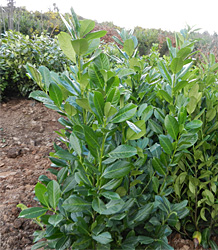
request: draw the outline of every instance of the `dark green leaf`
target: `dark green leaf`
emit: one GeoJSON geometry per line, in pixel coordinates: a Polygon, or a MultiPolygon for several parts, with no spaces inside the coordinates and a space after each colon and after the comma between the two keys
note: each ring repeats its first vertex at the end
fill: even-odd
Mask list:
{"type": "Polygon", "coordinates": [[[110,233],[108,232],[104,232],[96,236],[94,235],[92,235],[92,238],[98,242],[102,244],[107,244],[112,241],[113,241],[110,233]]]}
{"type": "Polygon", "coordinates": [[[49,86],[49,94],[50,98],[54,101],[55,105],[57,105],[59,107],[61,106],[63,98],[61,89],[58,86],[58,85],[52,82],[51,82],[49,86]]]}
{"type": "Polygon", "coordinates": [[[25,218],[29,219],[36,218],[46,213],[48,210],[47,208],[37,207],[31,207],[33,208],[29,208],[22,211],[21,212],[19,215],[19,218],[25,218]]]}
{"type": "Polygon", "coordinates": [[[127,158],[133,156],[137,154],[137,150],[136,148],[129,145],[124,145],[126,144],[118,146],[116,149],[115,149],[109,153],[108,152],[108,157],[113,158],[119,159],[122,158],[127,158]]]}
{"type": "Polygon", "coordinates": [[[166,175],[166,170],[161,162],[158,158],[154,157],[152,160],[152,165],[157,172],[161,175],[165,175],[164,176],[166,175]]]}
{"type": "Polygon", "coordinates": [[[131,166],[129,162],[125,161],[118,161],[116,162],[110,166],[107,167],[101,176],[107,179],[120,178],[125,176],[130,172],[131,168],[131,166]]]}
{"type": "Polygon", "coordinates": [[[74,195],[72,195],[64,201],[63,205],[62,205],[65,210],[69,212],[81,212],[85,210],[89,209],[91,204],[78,196],[74,195]]]}
{"type": "Polygon", "coordinates": [[[177,138],[177,136],[179,132],[179,125],[177,121],[173,116],[169,115],[167,115],[165,119],[165,126],[167,130],[167,131],[172,138],[176,140],[177,138]]]}
{"type": "Polygon", "coordinates": [[[47,186],[48,197],[49,203],[53,209],[56,209],[58,203],[61,196],[61,193],[59,184],[56,182],[58,181],[52,180],[47,186]]]}
{"type": "Polygon", "coordinates": [[[167,136],[163,135],[160,135],[159,138],[160,144],[166,153],[170,155],[171,154],[173,150],[173,146],[170,140],[167,136]]]}
{"type": "Polygon", "coordinates": [[[115,117],[113,118],[111,122],[116,123],[118,123],[128,120],[134,116],[137,110],[137,106],[133,104],[130,103],[128,104],[119,110],[115,117]]]}

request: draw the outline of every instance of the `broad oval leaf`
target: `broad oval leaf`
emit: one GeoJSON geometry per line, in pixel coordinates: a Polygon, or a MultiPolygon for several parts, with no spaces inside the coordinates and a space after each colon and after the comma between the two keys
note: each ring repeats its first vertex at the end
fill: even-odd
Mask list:
{"type": "Polygon", "coordinates": [[[160,135],[159,138],[160,144],[166,153],[170,155],[171,154],[173,150],[173,146],[170,140],[167,136],[163,135],[160,135]]]}
{"type": "Polygon", "coordinates": [[[161,175],[165,176],[166,174],[166,170],[160,160],[161,159],[159,159],[155,157],[152,159],[152,165],[157,172],[161,175]]]}
{"type": "Polygon", "coordinates": [[[134,51],[134,43],[132,39],[128,39],[124,41],[124,44],[123,49],[127,54],[130,58],[131,57],[134,51]]]}
{"type": "Polygon", "coordinates": [[[50,206],[54,209],[56,209],[58,203],[61,196],[61,193],[59,183],[58,185],[57,181],[53,180],[52,181],[51,180],[47,186],[48,198],[48,199],[50,206]]]}
{"type": "Polygon", "coordinates": [[[95,25],[95,22],[91,20],[85,19],[86,20],[81,20],[79,21],[80,25],[80,37],[83,37],[84,36],[94,29],[95,25]]]}
{"type": "Polygon", "coordinates": [[[179,57],[177,57],[173,59],[170,66],[173,73],[176,74],[182,69],[183,65],[183,61],[181,57],[177,58],[179,57]]]}
{"type": "Polygon", "coordinates": [[[80,55],[78,56],[85,54],[87,51],[89,47],[89,45],[87,40],[83,38],[79,39],[77,39],[72,41],[71,43],[72,43],[73,48],[77,55],[80,55]]]}
{"type": "Polygon", "coordinates": [[[62,98],[63,98],[61,89],[60,88],[58,85],[52,82],[51,82],[49,86],[49,94],[50,98],[54,101],[55,105],[58,105],[56,106],[60,107],[62,103],[62,98]]]}
{"type": "Polygon", "coordinates": [[[76,55],[73,47],[71,42],[72,40],[70,39],[72,39],[70,35],[69,34],[65,32],[61,32],[58,36],[58,38],[59,44],[61,49],[67,57],[75,63],[76,63],[76,55]]]}

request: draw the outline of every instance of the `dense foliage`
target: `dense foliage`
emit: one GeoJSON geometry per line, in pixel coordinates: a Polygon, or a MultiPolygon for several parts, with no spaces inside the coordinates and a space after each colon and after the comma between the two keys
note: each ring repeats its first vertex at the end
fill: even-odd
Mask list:
{"type": "Polygon", "coordinates": [[[116,54],[99,49],[100,39],[106,33],[103,31],[91,32],[96,24],[90,20],[79,21],[72,9],[73,27],[63,18],[70,34],[62,32],[58,37],[60,47],[72,63],[70,69],[61,74],[56,74],[43,67],[37,69],[30,64],[25,67],[29,75],[41,89],[31,93],[30,97],[42,102],[49,108],[58,111],[62,116],[58,121],[65,127],[57,132],[64,146],[53,145],[55,152],[50,153],[51,167],[49,171],[55,175],[55,181],[41,175],[34,191],[40,206],[28,208],[21,204],[22,211],[19,216],[32,219],[41,227],[41,231],[36,231],[33,249],[42,247],[52,249],[136,249],[173,249],[168,244],[167,236],[175,229],[190,236],[194,233],[196,244],[200,243],[202,234],[202,244],[206,247],[216,245],[210,239],[217,226],[218,208],[217,204],[218,126],[218,97],[217,72],[218,66],[213,55],[199,66],[193,56],[194,42],[188,39],[189,31],[176,35],[175,48],[169,38],[166,42],[170,53],[169,57],[160,58],[156,44],[148,56],[138,57],[138,40],[134,35],[123,30],[114,38],[119,45],[116,54]]]}
{"type": "Polygon", "coordinates": [[[27,76],[25,66],[27,62],[31,63],[37,67],[43,65],[56,72],[63,72],[69,64],[69,60],[67,58],[60,49],[56,39],[52,39],[45,35],[41,35],[40,37],[36,36],[32,39],[27,36],[22,35],[20,32],[9,31],[4,34],[0,40],[0,90],[2,98],[6,96],[25,96],[39,87],[31,81],[27,76]]]}

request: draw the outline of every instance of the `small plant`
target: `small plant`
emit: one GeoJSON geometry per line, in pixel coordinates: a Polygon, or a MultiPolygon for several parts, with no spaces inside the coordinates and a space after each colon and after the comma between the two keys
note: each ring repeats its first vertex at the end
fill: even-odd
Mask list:
{"type": "MultiPolygon", "coordinates": [[[[153,106],[158,95],[150,94],[161,75],[154,69],[149,68],[146,62],[136,57],[137,40],[130,35],[123,43],[123,50],[119,50],[122,57],[122,66],[113,67],[108,56],[99,50],[100,38],[105,35],[104,31],[91,32],[96,24],[90,20],[79,21],[72,8],[73,25],[62,17],[68,29],[70,34],[62,33],[58,36],[60,47],[73,64],[69,72],[65,72],[60,75],[50,72],[45,68],[38,70],[30,64],[26,66],[29,76],[38,84],[42,91],[35,91],[31,93],[30,97],[42,102],[49,108],[58,111],[62,116],[58,121],[65,127],[58,132],[60,139],[65,145],[65,149],[54,144],[55,153],[50,153],[51,167],[50,172],[56,176],[56,180],[52,180],[45,176],[40,176],[35,189],[35,196],[39,203],[38,207],[27,208],[19,205],[23,210],[18,217],[33,219],[42,229],[34,233],[35,239],[33,249],[37,249],[41,247],[52,249],[143,249],[173,249],[168,244],[167,238],[180,220],[188,214],[187,203],[186,199],[179,203],[171,203],[168,197],[174,192],[170,186],[173,180],[169,173],[171,168],[176,164],[175,154],[178,149],[178,139],[184,133],[175,117],[178,113],[169,114],[168,109],[163,109],[153,106]]],[[[198,120],[196,129],[202,127],[198,120]]],[[[168,96],[163,90],[161,96],[168,96]]]]}

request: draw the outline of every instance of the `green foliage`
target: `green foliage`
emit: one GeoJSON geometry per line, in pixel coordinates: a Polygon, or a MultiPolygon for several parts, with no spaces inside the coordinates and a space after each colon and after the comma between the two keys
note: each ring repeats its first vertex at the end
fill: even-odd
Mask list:
{"type": "Polygon", "coordinates": [[[3,36],[0,40],[1,47],[0,48],[0,90],[3,99],[5,96],[18,95],[27,96],[30,92],[37,89],[37,85],[32,82],[26,75],[26,71],[25,66],[27,62],[31,63],[37,67],[43,65],[49,69],[58,72],[63,72],[69,64],[69,62],[66,57],[59,48],[56,40],[43,35],[39,37],[35,36],[34,39],[31,39],[27,36],[25,36],[18,32],[8,31],[3,36]]]}
{"type": "Polygon", "coordinates": [[[64,22],[70,34],[61,33],[58,38],[61,49],[74,64],[69,71],[58,75],[43,68],[37,69],[30,64],[26,67],[29,75],[39,86],[42,90],[32,92],[29,96],[43,102],[45,106],[58,112],[63,116],[58,121],[65,127],[58,132],[61,141],[65,144],[65,149],[54,144],[55,153],[50,153],[51,167],[50,171],[56,176],[55,180],[51,180],[44,176],[39,177],[39,182],[35,188],[35,195],[41,207],[31,208],[23,207],[19,217],[32,218],[43,230],[35,232],[35,244],[32,249],[41,247],[55,249],[142,249],[173,249],[168,244],[167,236],[174,230],[183,230],[191,235],[195,231],[201,232],[207,228],[202,241],[214,247],[214,242],[209,240],[217,219],[217,161],[218,125],[217,114],[218,110],[217,67],[214,58],[211,54],[209,64],[196,65],[193,57],[194,42],[188,40],[188,31],[176,36],[176,48],[168,38],[169,58],[160,58],[154,47],[150,57],[137,57],[137,39],[132,33],[123,30],[119,32],[120,38],[114,37],[121,47],[117,46],[120,55],[108,55],[99,49],[99,39],[105,32],[93,33],[94,24],[92,20],[79,21],[72,8],[72,24],[62,16],[64,22]]]}

